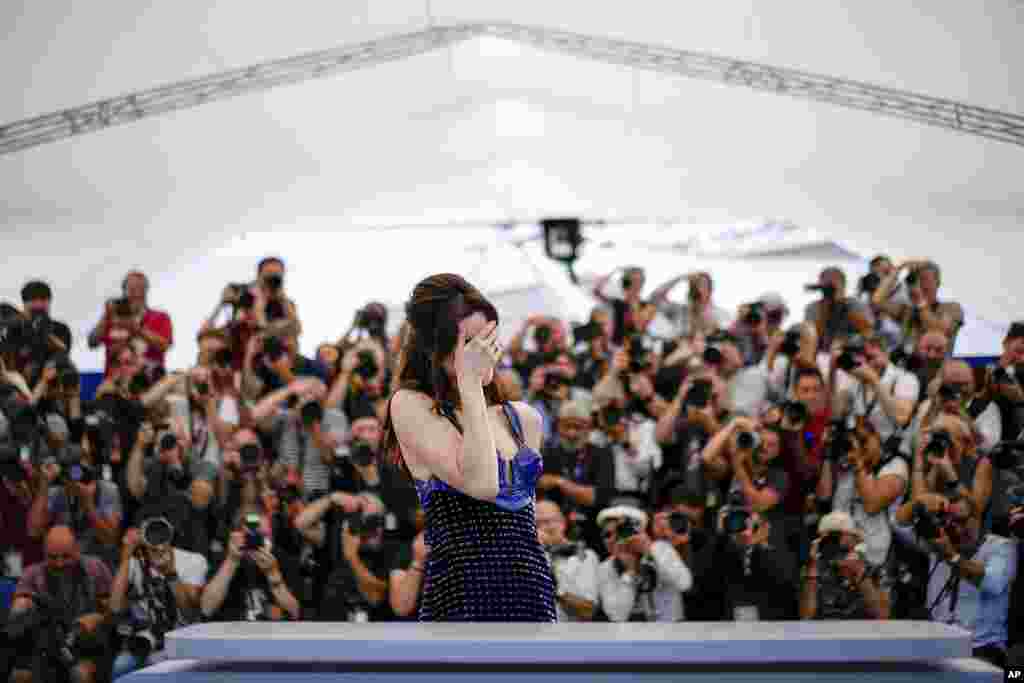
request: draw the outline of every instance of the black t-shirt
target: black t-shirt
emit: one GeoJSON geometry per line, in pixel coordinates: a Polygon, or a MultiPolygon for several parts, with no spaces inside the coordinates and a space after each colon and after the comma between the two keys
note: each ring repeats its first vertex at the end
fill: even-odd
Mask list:
{"type": "MultiPolygon", "coordinates": [[[[244,621],[270,621],[270,608],[276,604],[266,576],[251,560],[243,559],[229,585],[224,602],[218,611],[211,616],[209,620],[229,622],[244,621]]],[[[301,590],[301,575],[298,560],[288,553],[278,552],[275,547],[274,554],[278,561],[283,580],[297,600],[301,590]]]]}
{"type": "Polygon", "coordinates": [[[382,500],[387,510],[385,525],[386,534],[391,537],[410,541],[416,534],[416,515],[419,505],[417,493],[410,479],[395,467],[378,463],[378,484],[372,485],[367,483],[348,459],[339,459],[332,473],[332,491],[340,491],[354,495],[362,493],[373,493],[382,500]]]}
{"type": "MultiPolygon", "coordinates": [[[[354,571],[346,559],[341,558],[333,566],[327,580],[323,595],[319,617],[321,621],[369,621],[374,622],[394,620],[395,616],[386,597],[376,605],[371,605],[360,590],[354,571]]],[[[393,541],[385,540],[379,548],[362,547],[359,554],[361,560],[373,576],[387,583],[392,570],[399,568],[400,550],[403,545],[393,541]]]]}

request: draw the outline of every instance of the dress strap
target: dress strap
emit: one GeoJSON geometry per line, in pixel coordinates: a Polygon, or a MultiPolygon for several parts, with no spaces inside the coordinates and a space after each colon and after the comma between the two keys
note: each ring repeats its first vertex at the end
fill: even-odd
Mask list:
{"type": "Polygon", "coordinates": [[[525,447],[525,439],[523,433],[519,415],[515,408],[514,409],[508,401],[502,403],[503,410],[509,422],[515,440],[520,447],[525,447]]]}

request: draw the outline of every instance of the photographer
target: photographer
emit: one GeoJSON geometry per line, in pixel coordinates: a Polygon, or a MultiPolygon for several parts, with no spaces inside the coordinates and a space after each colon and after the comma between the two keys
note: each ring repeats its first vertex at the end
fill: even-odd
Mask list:
{"type": "Polygon", "coordinates": [[[166,422],[156,424],[146,421],[140,427],[125,470],[126,487],[130,495],[138,505],[165,503],[173,510],[170,514],[176,528],[184,528],[190,515],[190,507],[188,495],[192,481],[187,455],[189,445],[182,434],[180,426],[166,422]]]}
{"type": "Polygon", "coordinates": [[[0,552],[2,556],[0,575],[15,579],[20,578],[25,567],[43,560],[42,541],[29,535],[28,516],[34,497],[34,490],[46,483],[39,469],[34,471],[34,480],[29,481],[29,469],[20,461],[18,451],[7,444],[0,446],[0,552]]]}
{"type": "Polygon", "coordinates": [[[365,338],[351,346],[339,345],[339,351],[344,350],[341,356],[340,371],[334,379],[324,405],[325,409],[341,409],[346,415],[350,415],[353,404],[366,400],[378,401],[385,395],[385,380],[388,366],[385,348],[374,338],[365,338]]]}
{"type": "Polygon", "coordinates": [[[64,462],[44,465],[46,485],[38,490],[29,514],[29,534],[34,538],[43,538],[46,529],[54,525],[67,526],[80,538],[83,552],[103,558],[112,567],[116,562],[122,512],[122,505],[118,488],[113,482],[99,480],[100,473],[94,461],[79,449],[70,449],[64,462]]]}
{"type": "Polygon", "coordinates": [[[666,401],[655,392],[655,381],[661,360],[654,348],[640,335],[634,335],[625,340],[625,347],[615,351],[607,371],[594,388],[592,397],[595,402],[602,404],[613,402],[621,403],[630,414],[641,414],[649,418],[659,416],[666,407],[666,401]]]}
{"type": "Polygon", "coordinates": [[[827,491],[832,491],[832,509],[850,516],[865,541],[864,557],[873,568],[881,567],[889,557],[891,534],[889,519],[890,507],[904,495],[910,476],[908,464],[891,445],[888,449],[870,422],[861,417],[852,430],[838,424],[828,444],[826,461],[821,475],[827,483],[827,491]]]}
{"type": "Polygon", "coordinates": [[[345,492],[351,494],[370,493],[379,497],[387,510],[385,517],[385,533],[409,542],[416,534],[416,520],[419,503],[415,488],[410,480],[401,473],[399,469],[388,464],[380,457],[381,442],[383,435],[382,425],[376,413],[366,400],[353,405],[351,435],[345,446],[343,456],[336,459],[331,476],[331,490],[345,492]]]}
{"type": "MultiPolygon", "coordinates": [[[[869,263],[869,272],[861,278],[858,284],[858,297],[870,306],[872,314],[875,320],[875,334],[880,335],[886,342],[889,349],[902,348],[903,338],[903,332],[898,322],[874,302],[874,296],[884,281],[895,272],[895,266],[887,255],[876,255],[869,263]]],[[[897,285],[887,298],[889,302],[905,303],[909,302],[906,290],[902,285],[897,285]]]]}
{"type": "Polygon", "coordinates": [[[884,443],[892,437],[899,439],[913,417],[913,411],[919,392],[919,385],[916,377],[891,363],[884,341],[880,336],[873,335],[866,338],[863,345],[863,355],[858,354],[850,358],[857,364],[847,370],[848,365],[842,368],[858,381],[852,399],[848,394],[844,397],[847,403],[852,405],[853,417],[864,417],[869,420],[884,443]]]}
{"type": "Polygon", "coordinates": [[[584,325],[573,328],[574,352],[577,370],[576,377],[576,385],[591,392],[606,371],[612,357],[611,340],[612,330],[610,313],[602,307],[595,307],[591,312],[588,322],[584,325]]]}
{"type": "Polygon", "coordinates": [[[603,292],[605,286],[620,268],[600,278],[595,284],[591,293],[602,303],[612,308],[612,334],[611,341],[613,346],[621,348],[629,336],[642,332],[653,318],[656,309],[653,303],[642,301],[641,296],[645,282],[644,268],[628,267],[622,270],[621,286],[622,298],[610,297],[603,292]]]}
{"type": "Polygon", "coordinates": [[[422,596],[424,571],[429,552],[425,539],[425,533],[421,531],[415,537],[412,543],[401,549],[395,567],[391,571],[388,581],[388,596],[390,608],[398,620],[416,621],[422,596]]]}
{"type": "Polygon", "coordinates": [[[8,641],[15,644],[12,680],[22,683],[48,683],[65,680],[82,683],[100,680],[102,671],[101,663],[108,645],[108,604],[112,581],[110,570],[100,559],[82,555],[72,530],[65,526],[56,526],[47,533],[45,544],[45,561],[28,567],[18,583],[6,628],[8,641]]]}
{"type": "Polygon", "coordinates": [[[927,585],[926,619],[960,626],[972,634],[973,655],[1001,667],[1005,665],[1010,588],[1017,571],[1017,553],[1013,541],[981,530],[979,511],[969,497],[949,497],[925,491],[923,484],[923,448],[915,454],[913,497],[896,511],[894,530],[903,542],[916,547],[930,558],[927,585]]]}
{"type": "Polygon", "coordinates": [[[676,328],[676,336],[689,336],[695,334],[709,335],[719,330],[727,329],[731,320],[729,312],[714,305],[712,300],[713,288],[713,280],[708,272],[696,272],[678,276],[657,287],[651,295],[650,300],[657,308],[676,328]],[[683,281],[688,282],[687,304],[671,303],[668,298],[671,291],[683,281]]]}
{"type": "Polygon", "coordinates": [[[65,323],[51,318],[50,311],[52,300],[52,290],[46,282],[36,280],[26,283],[20,292],[25,315],[30,325],[42,334],[41,344],[36,349],[24,349],[18,364],[26,378],[35,377],[43,362],[54,354],[66,355],[72,350],[72,335],[70,329],[65,323]]]}
{"type": "Polygon", "coordinates": [[[653,474],[661,467],[661,450],[654,438],[655,422],[636,413],[629,414],[621,403],[612,402],[598,406],[598,429],[593,432],[591,442],[597,447],[610,450],[614,469],[614,488],[618,493],[634,496],[642,500],[648,500],[653,482],[653,474]]]}
{"type": "Polygon", "coordinates": [[[839,267],[828,267],[819,274],[818,284],[807,286],[808,290],[821,292],[821,299],[808,305],[805,310],[805,321],[815,326],[820,351],[832,349],[833,340],[857,334],[864,335],[870,334],[874,328],[874,321],[869,307],[854,298],[846,297],[846,274],[839,267]]]}
{"type": "Polygon", "coordinates": [[[972,509],[978,513],[983,526],[987,527],[993,488],[994,470],[991,458],[975,453],[975,438],[969,421],[949,414],[941,414],[922,431],[916,441],[913,474],[917,478],[919,458],[924,477],[922,490],[972,499],[972,509]]]}
{"type": "Polygon", "coordinates": [[[243,362],[242,381],[241,385],[243,397],[255,401],[262,399],[269,393],[285,387],[298,378],[313,377],[326,384],[327,378],[326,370],[319,362],[298,354],[298,341],[296,322],[287,321],[280,324],[275,323],[273,330],[251,337],[243,362]]]}
{"type": "Polygon", "coordinates": [[[762,295],[758,300],[740,306],[736,320],[728,330],[735,337],[746,366],[757,365],[761,363],[767,352],[771,340],[782,332],[782,326],[789,313],[788,306],[779,294],[773,292],[762,295]]]}
{"type": "Polygon", "coordinates": [[[544,471],[538,482],[538,498],[554,502],[560,509],[572,512],[584,540],[588,546],[598,547],[601,533],[596,524],[597,513],[613,493],[615,485],[615,461],[610,450],[592,443],[593,421],[588,404],[578,401],[571,401],[562,404],[558,418],[556,438],[542,448],[544,471]]]}
{"type": "Polygon", "coordinates": [[[684,617],[681,594],[692,587],[692,575],[671,544],[663,540],[652,541],[646,532],[648,521],[647,513],[624,504],[602,510],[596,523],[602,528],[610,556],[598,567],[598,589],[602,609],[611,622],[637,621],[672,622],[682,621],[684,617]]]}
{"type": "Polygon", "coordinates": [[[545,548],[556,583],[556,593],[559,621],[589,621],[593,619],[598,598],[598,555],[581,540],[577,539],[571,541],[567,535],[568,523],[560,507],[554,501],[544,500],[536,504],[536,522],[539,541],[545,548]]]}
{"type": "Polygon", "coordinates": [[[271,256],[261,259],[257,265],[257,278],[253,291],[253,311],[258,328],[265,328],[268,324],[280,320],[289,320],[294,326],[296,335],[301,334],[302,328],[295,302],[287,296],[284,285],[285,271],[284,261],[278,257],[271,256]]]}
{"type": "Polygon", "coordinates": [[[265,621],[296,620],[300,618],[300,604],[296,596],[300,593],[301,580],[298,561],[288,553],[278,550],[277,533],[285,531],[272,523],[271,516],[258,508],[246,505],[239,510],[232,523],[226,539],[226,552],[220,567],[201,592],[200,605],[203,618],[209,621],[265,621]]]}
{"type": "Polygon", "coordinates": [[[377,622],[394,619],[388,599],[389,580],[392,570],[397,569],[398,549],[395,543],[385,539],[384,530],[387,512],[379,498],[368,492],[353,496],[340,492],[335,492],[309,505],[296,520],[295,525],[311,543],[318,547],[329,546],[339,535],[341,540],[341,557],[332,556],[318,618],[323,621],[377,622]],[[340,523],[326,524],[321,521],[330,509],[343,512],[345,517],[340,523]]]}
{"type": "Polygon", "coordinates": [[[961,417],[971,422],[977,437],[977,448],[985,453],[1002,439],[1003,430],[1001,415],[997,405],[984,396],[976,393],[974,372],[966,362],[958,360],[946,360],[939,375],[928,388],[927,399],[921,403],[918,413],[918,427],[938,415],[943,414],[961,417]]]}
{"type": "Polygon", "coordinates": [[[702,459],[708,478],[721,481],[731,476],[728,497],[731,505],[738,505],[756,512],[769,521],[776,534],[772,541],[780,545],[787,543],[787,535],[791,530],[782,504],[788,492],[789,480],[780,458],[783,437],[778,429],[765,427],[751,418],[736,417],[710,441],[702,454],[702,459]]]}
{"type": "Polygon", "coordinates": [[[937,297],[941,281],[941,272],[938,265],[930,261],[907,261],[899,265],[881,284],[872,297],[872,303],[896,321],[904,331],[903,346],[908,352],[914,348],[923,334],[932,331],[943,333],[947,340],[946,356],[953,353],[957,336],[964,321],[963,309],[958,302],[940,302],[937,297]],[[905,282],[908,291],[909,303],[893,301],[890,297],[898,285],[900,273],[907,272],[905,282]]]}
{"type": "Polygon", "coordinates": [[[819,523],[818,537],[812,545],[810,556],[804,573],[800,604],[800,619],[870,619],[885,620],[889,618],[889,598],[879,583],[877,574],[859,550],[862,533],[856,528],[849,514],[837,511],[825,515],[819,523]]]}
{"type": "Polygon", "coordinates": [[[1002,343],[1003,351],[996,363],[987,369],[986,376],[984,397],[994,403],[999,412],[1004,434],[1010,437],[1015,437],[1024,431],[1024,322],[1014,322],[1010,327],[1002,343]]]}
{"type": "Polygon", "coordinates": [[[122,298],[109,300],[106,304],[103,316],[98,324],[90,333],[87,341],[90,349],[106,346],[106,374],[110,373],[112,359],[120,349],[129,346],[143,357],[148,369],[163,368],[165,364],[165,354],[173,344],[173,328],[170,316],[166,312],[149,308],[147,301],[149,286],[148,278],[141,272],[131,271],[122,280],[122,298]]]}
{"type": "Polygon", "coordinates": [[[724,595],[725,619],[731,621],[777,621],[794,619],[797,615],[797,568],[793,554],[769,541],[774,534],[770,522],[757,512],[741,506],[727,505],[720,509],[717,520],[717,533],[713,541],[713,571],[702,577],[702,590],[724,595]]]}
{"type": "Polygon", "coordinates": [[[521,329],[509,340],[508,355],[514,366],[520,373],[524,379],[530,378],[537,367],[551,363],[559,352],[566,351],[567,342],[563,323],[556,318],[542,315],[531,315],[525,320],[521,329]],[[525,342],[531,329],[533,330],[533,350],[527,350],[525,342]]]}
{"type": "Polygon", "coordinates": [[[322,402],[326,394],[326,386],[315,377],[296,380],[264,397],[252,410],[252,418],[271,439],[275,446],[278,464],[298,471],[307,500],[325,494],[330,488],[331,469],[337,456],[344,453],[343,441],[348,430],[348,421],[339,410],[324,410],[322,402]]]}
{"type": "Polygon", "coordinates": [[[140,513],[141,525],[126,531],[122,540],[121,561],[111,589],[110,613],[120,616],[117,632],[121,637],[121,650],[113,664],[114,678],[164,659],[164,638],[166,633],[194,622],[198,616],[199,601],[208,571],[208,562],[203,556],[173,546],[175,530],[171,522],[156,509],[140,513]]]}
{"type": "Polygon", "coordinates": [[[552,363],[535,367],[531,373],[528,388],[527,403],[539,411],[543,419],[543,443],[549,443],[555,435],[555,425],[561,406],[567,401],[585,401],[590,399],[589,393],[573,385],[576,374],[575,362],[569,352],[558,352],[552,363]]]}

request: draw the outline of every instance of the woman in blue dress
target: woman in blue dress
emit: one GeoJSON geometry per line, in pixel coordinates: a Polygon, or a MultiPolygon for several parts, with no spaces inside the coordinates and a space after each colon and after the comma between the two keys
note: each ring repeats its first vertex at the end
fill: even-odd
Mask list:
{"type": "Polygon", "coordinates": [[[399,368],[400,386],[391,398],[385,428],[385,451],[413,480],[426,515],[425,539],[428,548],[419,621],[520,622],[556,622],[554,583],[549,564],[537,536],[534,510],[536,484],[544,469],[539,451],[542,432],[541,416],[527,404],[504,401],[492,378],[502,350],[497,340],[498,313],[479,291],[458,275],[439,273],[417,284],[406,307],[408,327],[399,368]]]}

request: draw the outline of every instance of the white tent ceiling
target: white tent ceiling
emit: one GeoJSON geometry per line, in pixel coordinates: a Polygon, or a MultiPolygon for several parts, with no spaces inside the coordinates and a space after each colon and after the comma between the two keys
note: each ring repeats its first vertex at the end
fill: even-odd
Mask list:
{"type": "MultiPolygon", "coordinates": [[[[391,64],[211,104],[0,157],[0,222],[7,265],[0,298],[12,298],[26,277],[46,275],[57,289],[56,313],[83,330],[127,268],[142,267],[168,292],[201,270],[212,286],[248,275],[249,263],[226,255],[242,233],[274,233],[266,249],[288,257],[316,235],[375,225],[438,224],[576,213],[597,218],[669,218],[719,224],[760,217],[782,217],[850,244],[862,255],[886,250],[898,257],[934,256],[944,267],[947,287],[980,316],[1001,321],[1024,316],[1024,299],[1015,283],[1023,250],[1024,194],[1022,148],[827,105],[565,57],[486,37],[391,64]]],[[[1023,113],[1024,4],[1017,2],[765,3],[727,1],[711,4],[450,1],[366,3],[255,3],[232,0],[120,5],[115,9],[62,1],[0,5],[1,71],[0,121],[4,122],[172,81],[295,54],[449,23],[489,20],[513,21],[721,54],[847,77],[1023,113]]],[[[378,279],[443,263],[442,250],[454,240],[419,243],[398,232],[385,234],[386,254],[360,254],[351,241],[322,237],[335,256],[334,268],[303,276],[327,289],[373,293],[388,288],[352,276],[370,262],[378,279]]],[[[173,310],[183,340],[200,313],[173,310]]],[[[352,309],[338,310],[338,328],[348,324],[352,309]]]]}

